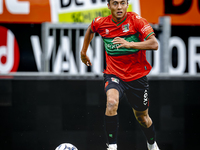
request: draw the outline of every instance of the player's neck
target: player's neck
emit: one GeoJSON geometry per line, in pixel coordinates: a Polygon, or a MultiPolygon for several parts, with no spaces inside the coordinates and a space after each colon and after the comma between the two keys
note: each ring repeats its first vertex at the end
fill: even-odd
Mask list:
{"type": "Polygon", "coordinates": [[[127,14],[127,13],[121,18],[117,18],[113,17],[113,16],[112,14],[112,19],[116,22],[120,22],[125,19],[123,18],[126,18],[127,14]]]}

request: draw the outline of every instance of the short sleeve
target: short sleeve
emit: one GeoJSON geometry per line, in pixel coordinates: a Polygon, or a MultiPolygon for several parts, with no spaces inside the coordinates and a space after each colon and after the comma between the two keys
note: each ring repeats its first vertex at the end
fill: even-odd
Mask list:
{"type": "Polygon", "coordinates": [[[155,35],[154,31],[153,29],[147,21],[147,20],[138,15],[136,15],[134,21],[135,27],[138,32],[142,35],[142,38],[147,40],[150,36],[155,35]]]}
{"type": "Polygon", "coordinates": [[[98,32],[98,30],[102,20],[102,17],[96,17],[92,22],[91,24],[91,28],[93,32],[98,32]]]}

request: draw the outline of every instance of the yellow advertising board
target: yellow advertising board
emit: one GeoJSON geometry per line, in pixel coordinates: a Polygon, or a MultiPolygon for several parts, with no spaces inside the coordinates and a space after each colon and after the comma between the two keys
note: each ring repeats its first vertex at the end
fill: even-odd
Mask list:
{"type": "MultiPolygon", "coordinates": [[[[71,23],[75,22],[84,23],[91,23],[91,21],[95,18],[99,16],[104,17],[105,17],[111,14],[109,9],[107,7],[103,7],[103,8],[90,9],[86,10],[71,12],[62,13],[57,16],[59,16],[58,19],[59,17],[59,22],[67,22],[71,23]]],[[[132,11],[132,6],[130,3],[128,10],[128,11],[132,11]]]]}

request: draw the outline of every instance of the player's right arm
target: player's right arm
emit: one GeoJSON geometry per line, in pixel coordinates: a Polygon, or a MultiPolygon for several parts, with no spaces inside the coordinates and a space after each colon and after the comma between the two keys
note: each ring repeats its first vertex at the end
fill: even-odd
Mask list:
{"type": "Polygon", "coordinates": [[[84,64],[88,66],[91,66],[92,64],[89,58],[86,54],[88,47],[90,43],[94,36],[94,32],[92,32],[91,26],[90,24],[85,34],[85,36],[81,52],[81,59],[84,64]]]}

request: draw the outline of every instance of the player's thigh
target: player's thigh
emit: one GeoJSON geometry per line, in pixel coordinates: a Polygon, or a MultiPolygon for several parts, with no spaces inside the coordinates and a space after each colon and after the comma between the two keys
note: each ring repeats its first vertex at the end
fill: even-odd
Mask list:
{"type": "Polygon", "coordinates": [[[106,113],[110,113],[111,115],[116,114],[116,110],[117,112],[120,97],[122,97],[123,93],[123,81],[122,81],[117,77],[115,75],[109,74],[104,74],[105,90],[107,98],[106,109],[106,113]]]}
{"type": "Polygon", "coordinates": [[[107,98],[107,100],[112,99],[117,99],[119,102],[119,99],[123,96],[124,90],[123,85],[123,81],[119,79],[119,78],[114,75],[110,74],[104,74],[105,90],[107,98]]]}
{"type": "Polygon", "coordinates": [[[128,87],[128,90],[126,90],[126,95],[130,104],[134,110],[136,110],[140,112],[147,111],[147,110],[149,106],[149,87],[146,77],[143,77],[139,79],[131,82],[127,83],[128,87]]]}

